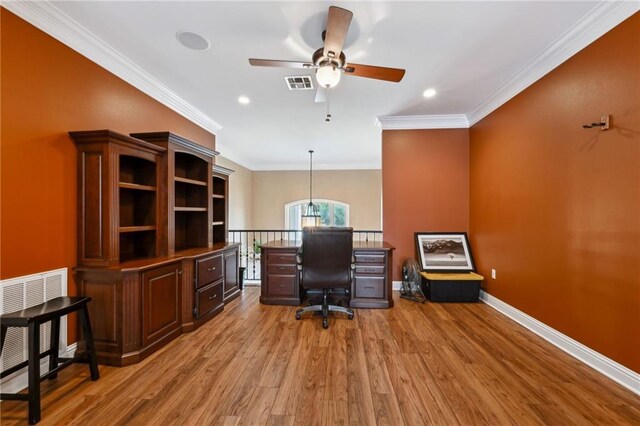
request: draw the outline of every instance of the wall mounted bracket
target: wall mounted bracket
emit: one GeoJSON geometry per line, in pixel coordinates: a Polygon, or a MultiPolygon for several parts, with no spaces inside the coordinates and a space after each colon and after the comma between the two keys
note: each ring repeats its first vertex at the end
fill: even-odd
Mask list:
{"type": "Polygon", "coordinates": [[[608,115],[603,115],[600,120],[600,122],[594,122],[590,124],[585,124],[581,127],[586,128],[592,128],[599,127],[601,131],[602,130],[608,130],[610,127],[610,116],[608,115]]]}

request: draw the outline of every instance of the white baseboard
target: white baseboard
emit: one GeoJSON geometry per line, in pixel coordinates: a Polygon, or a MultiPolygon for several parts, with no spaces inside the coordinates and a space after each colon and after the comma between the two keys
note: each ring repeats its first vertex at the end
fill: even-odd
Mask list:
{"type": "Polygon", "coordinates": [[[485,303],[551,343],[572,356],[636,394],[640,395],[640,374],[639,374],[582,344],[521,311],[486,292],[481,290],[480,299],[485,303]]]}
{"type": "Polygon", "coordinates": [[[392,290],[397,291],[401,290],[402,286],[402,281],[392,281],[392,290]]]}
{"type": "MultiPolygon", "coordinates": [[[[2,393],[17,393],[28,387],[28,371],[26,367],[4,378],[2,383],[0,383],[0,389],[2,393]]],[[[77,348],[77,342],[67,346],[65,351],[60,352],[59,356],[67,358],[73,357],[77,348]]],[[[48,370],[48,364],[49,356],[41,359],[40,369],[41,375],[48,370]]]]}
{"type": "Polygon", "coordinates": [[[261,285],[261,281],[259,280],[245,280],[243,284],[244,284],[245,287],[260,287],[261,285]]]}

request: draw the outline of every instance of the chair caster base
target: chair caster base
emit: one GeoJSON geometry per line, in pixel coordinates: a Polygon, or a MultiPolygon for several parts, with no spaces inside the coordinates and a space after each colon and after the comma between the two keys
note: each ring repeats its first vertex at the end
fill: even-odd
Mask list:
{"type": "Polygon", "coordinates": [[[328,329],[329,326],[328,321],[329,320],[323,320],[323,327],[324,329],[328,329]]]}
{"type": "Polygon", "coordinates": [[[353,314],[349,314],[348,317],[349,320],[353,320],[354,316],[353,314]]]}

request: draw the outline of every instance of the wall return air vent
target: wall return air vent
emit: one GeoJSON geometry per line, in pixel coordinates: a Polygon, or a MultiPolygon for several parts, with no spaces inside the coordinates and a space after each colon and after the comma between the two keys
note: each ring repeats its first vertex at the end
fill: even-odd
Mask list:
{"type": "Polygon", "coordinates": [[[314,88],[313,85],[312,80],[310,76],[287,76],[289,77],[284,77],[287,84],[288,90],[311,90],[314,88]]]}

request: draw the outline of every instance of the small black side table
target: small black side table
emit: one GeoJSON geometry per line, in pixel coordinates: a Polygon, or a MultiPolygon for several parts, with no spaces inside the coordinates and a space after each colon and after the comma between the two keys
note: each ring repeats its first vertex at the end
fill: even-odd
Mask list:
{"type": "Polygon", "coordinates": [[[0,354],[2,353],[8,327],[28,327],[28,360],[0,373],[0,379],[28,365],[28,394],[0,393],[0,400],[17,400],[28,401],[29,407],[29,424],[35,424],[41,420],[40,393],[40,381],[47,379],[55,379],[59,371],[73,363],[88,360],[91,378],[94,381],[99,379],[99,373],[88,312],[87,303],[92,299],[88,297],[59,297],[39,305],[19,311],[3,314],[0,318],[1,337],[0,342],[0,354]],[[61,317],[77,310],[86,346],[85,353],[69,358],[60,358],[58,353],[61,317]],[[50,349],[40,354],[40,325],[51,320],[51,332],[50,349]],[[40,359],[49,356],[49,371],[40,377],[40,359]]]}

